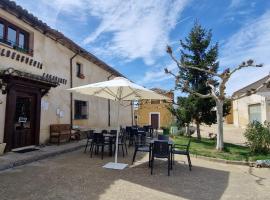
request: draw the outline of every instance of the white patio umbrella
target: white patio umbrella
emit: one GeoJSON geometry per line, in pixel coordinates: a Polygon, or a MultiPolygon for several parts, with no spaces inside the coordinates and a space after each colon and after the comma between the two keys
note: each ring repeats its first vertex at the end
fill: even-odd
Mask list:
{"type": "Polygon", "coordinates": [[[95,96],[113,100],[118,102],[117,117],[117,129],[118,129],[116,139],[115,162],[111,162],[105,165],[104,168],[119,169],[123,169],[128,165],[126,164],[117,162],[118,152],[119,125],[119,106],[122,101],[127,101],[147,99],[164,100],[169,100],[169,98],[163,95],[157,93],[153,91],[133,83],[125,78],[121,77],[117,77],[113,79],[108,81],[107,81],[90,84],[69,89],[68,90],[76,92],[82,94],[95,96]]]}

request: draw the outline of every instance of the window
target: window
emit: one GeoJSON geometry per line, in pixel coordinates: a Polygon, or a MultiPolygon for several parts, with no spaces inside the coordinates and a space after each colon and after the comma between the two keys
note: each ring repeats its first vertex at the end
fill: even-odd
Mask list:
{"type": "Polygon", "coordinates": [[[75,100],[74,103],[75,103],[74,110],[75,108],[74,118],[77,119],[88,119],[88,103],[85,101],[75,100]]]}
{"type": "Polygon", "coordinates": [[[76,63],[76,74],[78,78],[84,79],[83,71],[83,67],[82,64],[78,63],[76,63]]]}
{"type": "Polygon", "coordinates": [[[255,104],[253,105],[249,105],[249,120],[250,122],[257,121],[261,122],[261,104],[255,104]]]}
{"type": "Polygon", "coordinates": [[[25,45],[25,35],[23,33],[19,33],[19,45],[20,47],[24,47],[25,45]]]}
{"type": "Polygon", "coordinates": [[[0,42],[4,43],[11,46],[13,48],[24,53],[32,53],[29,49],[29,33],[4,20],[5,19],[0,18],[0,42]]]}
{"type": "Polygon", "coordinates": [[[4,35],[4,24],[0,22],[0,41],[3,39],[4,35]]]}

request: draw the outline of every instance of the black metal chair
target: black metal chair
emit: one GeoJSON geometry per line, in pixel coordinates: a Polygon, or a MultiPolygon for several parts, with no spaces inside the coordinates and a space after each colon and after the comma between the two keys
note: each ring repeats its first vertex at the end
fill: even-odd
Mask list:
{"type": "Polygon", "coordinates": [[[129,137],[129,146],[130,146],[134,145],[135,141],[135,135],[136,135],[138,131],[137,127],[131,127],[131,131],[129,137]]]}
{"type": "Polygon", "coordinates": [[[86,135],[87,133],[87,141],[85,146],[84,153],[85,153],[89,144],[90,144],[90,147],[93,140],[94,130],[90,130],[88,131],[87,131],[86,135]]]}
{"type": "Polygon", "coordinates": [[[167,135],[163,135],[159,134],[158,136],[158,140],[163,140],[168,141],[169,140],[169,136],[167,135]]]}
{"type": "Polygon", "coordinates": [[[109,133],[113,135],[117,135],[117,130],[110,130],[110,132],[109,133]]]}
{"type": "Polygon", "coordinates": [[[100,132],[103,134],[107,134],[108,132],[108,131],[104,129],[100,132]]]}
{"type": "Polygon", "coordinates": [[[153,136],[154,130],[153,132],[153,128],[150,124],[149,129],[148,127],[150,137],[153,138],[154,134],[153,136]]]}
{"type": "Polygon", "coordinates": [[[90,154],[91,158],[92,156],[93,150],[95,150],[95,154],[98,154],[99,152],[99,147],[101,147],[101,157],[103,160],[104,151],[104,147],[106,146],[110,146],[110,142],[105,141],[105,139],[103,135],[103,134],[98,133],[94,133],[92,143],[91,141],[90,154]]]}
{"type": "Polygon", "coordinates": [[[178,144],[174,144],[172,150],[172,163],[174,163],[174,159],[175,155],[174,157],[175,154],[182,155],[186,155],[188,160],[189,168],[190,172],[192,167],[189,151],[191,140],[190,138],[187,145],[178,144]]]}
{"type": "Polygon", "coordinates": [[[151,156],[151,164],[150,162],[151,170],[151,176],[153,173],[154,162],[155,158],[166,158],[168,161],[168,176],[170,176],[170,170],[172,169],[171,156],[171,151],[170,146],[168,142],[169,141],[154,141],[153,145],[152,143],[151,156]]]}
{"type": "Polygon", "coordinates": [[[135,141],[135,147],[132,161],[132,165],[134,163],[137,153],[138,152],[149,153],[149,168],[150,166],[150,160],[151,156],[150,151],[150,146],[146,141],[146,139],[145,134],[137,134],[133,137],[135,138],[134,143],[135,141]]]}
{"type": "MultiPolygon", "coordinates": [[[[125,151],[127,156],[128,154],[128,153],[126,141],[127,135],[125,131],[125,129],[121,129],[121,130],[118,141],[118,150],[120,149],[119,147],[121,147],[122,151],[123,157],[125,156],[125,151]]],[[[116,148],[116,145],[115,146],[116,148]]]]}

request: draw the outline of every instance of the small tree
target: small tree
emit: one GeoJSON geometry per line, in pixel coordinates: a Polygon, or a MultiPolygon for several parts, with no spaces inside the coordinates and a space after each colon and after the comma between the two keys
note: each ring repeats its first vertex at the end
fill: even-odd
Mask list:
{"type": "Polygon", "coordinates": [[[182,127],[186,127],[186,133],[188,136],[190,132],[189,130],[189,126],[192,121],[192,118],[194,114],[194,106],[188,97],[178,97],[177,100],[177,107],[172,106],[168,108],[171,113],[175,116],[177,120],[177,124],[179,128],[182,127]]]}
{"type": "MultiPolygon", "coordinates": [[[[190,69],[200,71],[211,75],[211,78],[205,83],[210,89],[209,93],[203,94],[194,90],[189,86],[189,82],[182,79],[177,75],[165,68],[165,73],[170,74],[175,77],[177,87],[183,91],[197,96],[204,99],[206,98],[210,98],[214,99],[216,106],[216,113],[218,128],[217,132],[217,136],[216,149],[219,150],[223,150],[224,146],[223,137],[223,115],[224,111],[223,108],[224,102],[226,98],[225,95],[226,88],[226,84],[233,74],[240,70],[244,68],[253,67],[262,67],[262,64],[257,65],[251,59],[241,63],[240,65],[232,69],[228,68],[219,73],[212,70],[211,67],[207,68],[200,68],[196,66],[192,65],[186,65],[182,63],[174,56],[172,48],[169,46],[167,46],[167,52],[180,69],[190,69]]],[[[256,93],[265,86],[270,83],[270,76],[265,82],[256,88],[253,88],[246,92],[234,98],[235,99],[240,98],[251,95],[256,93]]]]}

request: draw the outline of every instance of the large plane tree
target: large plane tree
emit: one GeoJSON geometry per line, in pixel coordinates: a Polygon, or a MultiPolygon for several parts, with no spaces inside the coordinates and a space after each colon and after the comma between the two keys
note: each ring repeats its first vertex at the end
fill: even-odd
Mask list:
{"type": "MultiPolygon", "coordinates": [[[[166,68],[165,69],[165,73],[169,74],[175,77],[176,81],[176,89],[179,89],[192,95],[194,95],[202,99],[210,99],[215,102],[216,112],[216,117],[218,126],[217,135],[216,150],[223,150],[224,146],[223,137],[223,121],[224,111],[223,107],[226,99],[226,85],[229,80],[233,74],[244,68],[253,67],[262,67],[262,64],[256,64],[252,59],[248,60],[233,68],[227,68],[220,72],[217,69],[215,65],[209,65],[211,63],[201,66],[187,60],[180,59],[175,56],[171,47],[167,45],[167,53],[170,55],[171,59],[175,62],[179,69],[178,75],[176,74],[166,68]],[[198,72],[199,76],[202,74],[208,79],[200,83],[205,85],[208,89],[203,92],[193,87],[192,83],[193,79],[183,77],[182,72],[185,70],[186,76],[193,77],[194,73],[198,72]]],[[[233,98],[239,98],[251,95],[257,92],[266,85],[270,83],[270,76],[268,80],[258,87],[251,89],[245,93],[233,98]]],[[[191,59],[194,57],[190,54],[189,59],[191,59]]],[[[203,54],[200,56],[204,56],[203,54]]]]}

